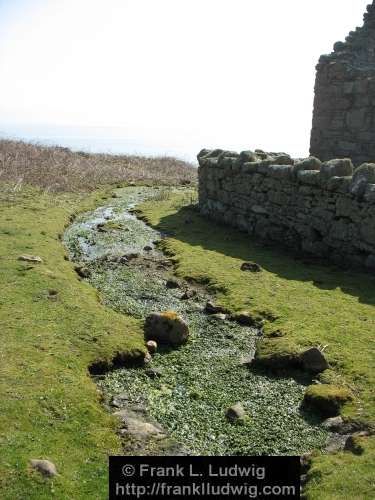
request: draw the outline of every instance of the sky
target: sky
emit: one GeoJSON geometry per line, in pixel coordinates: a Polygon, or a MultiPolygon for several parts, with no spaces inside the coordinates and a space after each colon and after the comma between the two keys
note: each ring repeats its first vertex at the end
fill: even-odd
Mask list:
{"type": "Polygon", "coordinates": [[[0,0],[0,128],[3,133],[14,130],[15,125],[23,125],[37,137],[49,134],[74,137],[76,133],[89,143],[90,138],[124,140],[130,149],[133,142],[139,150],[172,152],[182,157],[191,158],[204,146],[238,150],[260,148],[271,151],[284,151],[296,156],[307,156],[312,115],[315,67],[320,55],[331,52],[334,42],[344,39],[348,32],[361,24],[367,0],[75,0],[0,0]]]}

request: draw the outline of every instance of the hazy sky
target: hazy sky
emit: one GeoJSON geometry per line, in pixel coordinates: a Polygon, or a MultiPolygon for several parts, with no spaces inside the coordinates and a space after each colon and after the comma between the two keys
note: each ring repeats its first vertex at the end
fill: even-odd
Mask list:
{"type": "Polygon", "coordinates": [[[134,136],[191,151],[204,146],[216,146],[238,149],[261,147],[270,150],[283,150],[296,155],[307,154],[311,122],[315,68],[320,54],[330,52],[335,41],[344,39],[349,31],[361,24],[367,0],[0,0],[0,111],[2,124],[9,122],[40,124],[122,127],[134,136]]]}

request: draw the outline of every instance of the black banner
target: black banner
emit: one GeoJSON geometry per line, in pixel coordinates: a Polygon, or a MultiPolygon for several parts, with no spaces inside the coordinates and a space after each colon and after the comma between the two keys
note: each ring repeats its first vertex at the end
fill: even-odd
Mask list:
{"type": "Polygon", "coordinates": [[[151,457],[126,457],[114,456],[109,458],[109,500],[128,499],[153,499],[170,498],[223,499],[265,498],[296,499],[300,498],[300,462],[299,457],[233,457],[229,456],[223,457],[151,457]]]}

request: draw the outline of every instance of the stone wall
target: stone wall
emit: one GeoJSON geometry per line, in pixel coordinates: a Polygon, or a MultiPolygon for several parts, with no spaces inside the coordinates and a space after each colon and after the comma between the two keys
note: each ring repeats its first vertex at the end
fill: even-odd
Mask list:
{"type": "Polygon", "coordinates": [[[313,157],[302,160],[294,160],[286,154],[245,151],[240,154],[221,150],[203,150],[198,154],[199,170],[199,205],[201,213],[212,218],[238,228],[268,243],[280,244],[293,250],[325,258],[341,265],[360,265],[375,271],[375,164],[365,164],[354,170],[350,159],[332,160],[324,163],[313,157]]]}
{"type": "Polygon", "coordinates": [[[321,57],[317,66],[313,119],[310,149],[310,153],[324,160],[349,156],[355,165],[368,161],[375,161],[375,2],[367,7],[367,12],[364,16],[364,25],[354,31],[350,32],[345,42],[337,42],[332,53],[321,57]]]}

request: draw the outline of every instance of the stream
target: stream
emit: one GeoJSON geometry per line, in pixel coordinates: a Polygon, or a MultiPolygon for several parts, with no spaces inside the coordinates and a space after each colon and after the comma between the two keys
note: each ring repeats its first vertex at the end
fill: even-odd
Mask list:
{"type": "Polygon", "coordinates": [[[254,455],[299,455],[324,446],[329,436],[314,416],[302,413],[300,406],[306,386],[291,378],[279,378],[251,372],[247,363],[254,355],[256,341],[260,333],[256,329],[240,325],[216,315],[209,315],[204,312],[206,302],[211,299],[206,290],[180,280],[173,280],[173,264],[158,248],[158,242],[166,236],[149,227],[132,213],[135,206],[148,199],[158,200],[160,189],[147,187],[129,187],[116,190],[116,197],[106,200],[104,206],[78,216],[66,231],[64,239],[71,260],[85,266],[88,281],[99,291],[103,303],[117,311],[143,320],[149,313],[173,310],[183,317],[189,325],[190,333],[189,342],[177,349],[159,349],[144,367],[118,369],[94,378],[103,395],[103,403],[109,411],[117,414],[126,424],[121,432],[125,454],[254,455]],[[225,416],[225,409],[240,401],[249,417],[240,426],[229,423],[225,416]]]}

